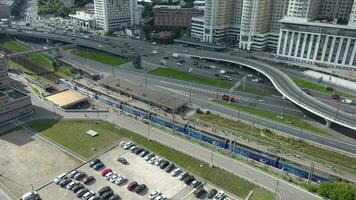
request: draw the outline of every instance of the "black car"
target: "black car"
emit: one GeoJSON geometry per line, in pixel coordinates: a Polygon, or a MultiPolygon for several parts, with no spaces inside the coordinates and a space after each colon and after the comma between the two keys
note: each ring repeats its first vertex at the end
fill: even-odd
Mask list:
{"type": "Polygon", "coordinates": [[[148,150],[145,150],[142,154],[142,151],[140,155],[142,157],[144,157],[150,153],[148,150]]]}
{"type": "Polygon", "coordinates": [[[169,161],[163,161],[162,163],[161,161],[160,168],[163,169],[169,165],[169,161]]]}
{"type": "Polygon", "coordinates": [[[90,160],[89,167],[93,167],[94,165],[100,162],[102,162],[98,159],[93,159],[91,162],[90,160]]]}
{"type": "Polygon", "coordinates": [[[209,193],[208,194],[208,198],[212,198],[216,195],[217,191],[216,189],[211,189],[209,193]]]}
{"type": "Polygon", "coordinates": [[[120,157],[116,160],[119,162],[126,165],[127,163],[128,165],[128,161],[124,158],[120,157]]]}
{"type": "Polygon", "coordinates": [[[119,200],[120,198],[120,196],[116,194],[115,194],[108,199],[109,200],[119,200]]]}
{"type": "Polygon", "coordinates": [[[132,149],[131,150],[132,154],[133,153],[138,149],[140,149],[140,147],[136,146],[132,149]]]}
{"type": "Polygon", "coordinates": [[[79,197],[79,198],[83,196],[83,195],[89,191],[87,188],[84,188],[80,190],[77,192],[77,197],[79,197]]]}
{"type": "Polygon", "coordinates": [[[108,191],[113,190],[108,186],[106,186],[102,188],[98,191],[98,195],[100,196],[108,191]]]}
{"type": "Polygon", "coordinates": [[[77,185],[72,188],[73,193],[74,192],[75,193],[84,188],[85,187],[81,184],[79,184],[77,185]]]}
{"type": "Polygon", "coordinates": [[[60,181],[58,185],[62,187],[64,187],[70,183],[71,181],[71,179],[67,178],[69,179],[65,179],[61,181],[60,181]]]}
{"type": "Polygon", "coordinates": [[[145,190],[147,187],[145,184],[140,184],[142,185],[138,185],[133,191],[137,193],[138,194],[145,190]]]}
{"type": "Polygon", "coordinates": [[[166,56],[162,57],[165,59],[169,59],[170,58],[166,56]]]}
{"type": "Polygon", "coordinates": [[[113,192],[114,191],[110,190],[101,195],[100,196],[101,199],[109,199],[113,194],[113,192]]]}
{"type": "Polygon", "coordinates": [[[137,155],[140,154],[143,150],[144,149],[140,148],[136,150],[133,152],[137,155]]]}
{"type": "Polygon", "coordinates": [[[202,196],[206,193],[206,190],[203,188],[199,188],[201,189],[197,189],[194,193],[194,194],[196,198],[200,198],[202,196]]]}
{"type": "Polygon", "coordinates": [[[175,167],[176,166],[172,163],[168,165],[165,170],[167,173],[170,173],[175,167]]]}
{"type": "Polygon", "coordinates": [[[189,176],[190,176],[188,172],[185,172],[180,178],[181,181],[185,181],[185,179],[189,176]]]}
{"type": "Polygon", "coordinates": [[[194,182],[195,178],[192,176],[188,176],[188,177],[184,179],[184,183],[187,185],[190,185],[193,180],[194,182]]]}

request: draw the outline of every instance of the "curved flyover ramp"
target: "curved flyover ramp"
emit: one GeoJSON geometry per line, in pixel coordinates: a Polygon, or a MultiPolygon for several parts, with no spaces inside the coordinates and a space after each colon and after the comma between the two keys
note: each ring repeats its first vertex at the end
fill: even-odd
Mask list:
{"type": "Polygon", "coordinates": [[[216,61],[232,63],[244,66],[255,70],[261,73],[267,77],[271,81],[274,86],[283,96],[302,108],[307,110],[312,113],[325,119],[326,123],[328,126],[332,123],[335,123],[353,130],[356,130],[356,116],[333,107],[326,104],[309,95],[301,90],[286,74],[270,65],[262,62],[250,59],[242,58],[238,58],[219,54],[219,58],[215,57],[202,56],[198,55],[188,55],[184,55],[190,57],[216,61]]]}

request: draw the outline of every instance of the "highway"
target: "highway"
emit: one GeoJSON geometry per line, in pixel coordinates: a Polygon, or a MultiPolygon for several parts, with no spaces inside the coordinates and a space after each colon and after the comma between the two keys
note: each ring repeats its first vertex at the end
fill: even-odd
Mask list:
{"type": "MultiPolygon", "coordinates": [[[[229,55],[225,53],[207,51],[203,50],[194,50],[194,54],[187,52],[188,50],[182,47],[180,48],[173,48],[172,45],[159,45],[155,46],[146,42],[135,40],[130,40],[130,46],[137,47],[147,50],[152,50],[157,46],[159,52],[163,52],[169,55],[173,52],[190,57],[203,58],[210,60],[221,61],[227,63],[232,63],[244,66],[255,70],[265,75],[273,84],[280,93],[289,100],[303,108],[321,117],[328,121],[336,123],[356,131],[356,116],[350,114],[326,104],[312,97],[303,91],[284,73],[268,64],[254,60],[229,55]]],[[[119,45],[125,48],[122,44],[123,42],[128,43],[129,40],[125,38],[116,38],[113,40],[110,38],[100,38],[96,40],[92,40],[79,37],[75,37],[50,33],[35,32],[30,30],[22,32],[14,32],[12,28],[12,34],[27,35],[32,35],[38,37],[47,38],[62,41],[64,41],[103,50],[115,54],[121,54],[121,52],[115,45],[119,45]],[[108,44],[104,48],[103,44],[108,44]]],[[[1,31],[9,32],[9,30],[3,30],[1,31]]]]}
{"type": "MultiPolygon", "coordinates": [[[[71,43],[75,42],[76,44],[99,49],[116,54],[120,54],[121,50],[120,45],[125,50],[124,44],[128,43],[132,46],[149,51],[154,48],[153,45],[147,42],[122,38],[115,38],[108,41],[103,38],[99,38],[96,40],[90,40],[80,37],[74,37],[66,35],[33,31],[18,32],[14,29],[5,30],[1,29],[0,33],[9,33],[13,35],[27,36],[37,38],[44,38],[71,43]]],[[[299,129],[288,125],[256,117],[251,115],[246,114],[245,119],[241,114],[241,119],[252,122],[254,121],[256,125],[258,125],[292,135],[296,137],[300,137],[306,140],[319,144],[324,145],[347,152],[355,154],[356,152],[356,145],[346,142],[344,142],[308,132],[299,129]]],[[[168,55],[174,52],[185,54],[189,51],[193,51],[196,53],[203,54],[207,56],[212,55],[222,58],[228,57],[230,60],[230,56],[216,52],[206,51],[180,47],[175,45],[167,45],[163,46],[159,46],[159,51],[168,55]]],[[[209,108],[222,113],[233,116],[237,116],[238,114],[236,110],[232,110],[224,107],[206,102],[199,99],[192,98],[192,101],[203,107],[209,108]]],[[[303,102],[308,97],[313,99],[315,98],[310,97],[303,92],[297,93],[302,95],[303,102]]],[[[212,87],[210,86],[204,86],[199,84],[199,87],[212,87]]],[[[174,82],[177,80],[170,80],[170,82],[174,82]]],[[[192,83],[186,84],[191,86],[192,83]]],[[[156,61],[160,61],[158,57],[156,61]]],[[[157,77],[155,79],[159,80],[157,77]]]]}

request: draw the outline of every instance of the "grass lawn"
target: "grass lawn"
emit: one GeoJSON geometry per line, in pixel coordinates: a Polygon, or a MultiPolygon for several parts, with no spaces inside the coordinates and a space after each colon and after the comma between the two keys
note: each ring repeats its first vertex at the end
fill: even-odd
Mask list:
{"type": "Polygon", "coordinates": [[[106,149],[123,138],[129,138],[138,144],[174,162],[189,171],[211,182],[240,197],[244,197],[252,190],[256,191],[256,196],[252,198],[255,200],[272,200],[273,194],[253,184],[226,171],[216,167],[212,168],[206,163],[156,142],[152,141],[148,142],[146,138],[125,129],[120,128],[106,122],[100,121],[98,122],[90,120],[62,120],[58,121],[50,120],[40,120],[31,122],[28,125],[35,130],[55,141],[87,158],[96,153],[91,150],[94,146],[99,151],[106,149]],[[91,137],[84,132],[90,129],[97,131],[99,135],[95,137],[91,137]]]}
{"type": "MultiPolygon", "coordinates": [[[[233,86],[233,82],[229,81],[220,81],[220,82],[216,79],[211,78],[198,75],[178,70],[169,68],[162,68],[160,67],[150,71],[149,73],[153,75],[161,76],[174,79],[192,82],[214,86],[218,86],[222,88],[229,89],[233,86]]],[[[270,95],[270,93],[269,92],[265,92],[261,89],[255,88],[246,87],[244,91],[242,87],[240,87],[235,91],[237,91],[254,94],[263,96],[270,95]]]]}
{"type": "Polygon", "coordinates": [[[329,91],[326,89],[327,87],[328,86],[317,83],[309,81],[302,79],[299,78],[295,76],[291,76],[292,79],[299,87],[313,90],[325,93],[331,94],[335,94],[341,96],[349,97],[352,98],[356,98],[356,95],[352,95],[352,94],[337,90],[334,89],[334,91],[329,91]]]}
{"type": "Polygon", "coordinates": [[[76,49],[71,51],[71,53],[75,55],[93,60],[101,63],[113,66],[118,66],[126,63],[130,61],[125,58],[121,57],[108,53],[100,51],[95,50],[83,49],[76,49]]]}
{"type": "Polygon", "coordinates": [[[213,114],[197,114],[193,116],[201,121],[202,121],[226,131],[242,137],[246,139],[251,139],[255,141],[260,144],[270,147],[271,146],[275,148],[293,155],[298,154],[305,158],[329,165],[331,165],[338,169],[347,171],[350,173],[356,173],[356,158],[347,156],[336,152],[315,146],[306,142],[276,134],[270,131],[260,129],[256,128],[252,131],[252,139],[251,136],[251,126],[243,123],[220,116],[213,114]]]}
{"type": "MultiPolygon", "coordinates": [[[[32,61],[40,65],[46,69],[50,71],[53,69],[52,64],[52,59],[48,56],[42,53],[35,53],[25,56],[30,59],[32,61]]],[[[2,43],[2,45],[6,48],[10,50],[15,53],[31,50],[24,45],[14,40],[8,40],[2,43]]]]}
{"type": "Polygon", "coordinates": [[[324,130],[312,125],[312,124],[306,122],[299,117],[291,116],[287,115],[282,118],[278,117],[278,114],[271,112],[254,108],[234,103],[229,104],[228,102],[221,100],[217,100],[219,101],[213,101],[224,106],[252,114],[258,116],[276,121],[291,125],[300,128],[304,128],[302,129],[307,130],[323,135],[328,136],[332,135],[326,130],[324,130]]]}

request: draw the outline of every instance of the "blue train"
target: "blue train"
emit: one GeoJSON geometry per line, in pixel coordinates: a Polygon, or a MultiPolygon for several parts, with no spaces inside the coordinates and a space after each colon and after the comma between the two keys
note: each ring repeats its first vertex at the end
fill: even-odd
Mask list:
{"type": "MultiPolygon", "coordinates": [[[[131,106],[113,99],[104,95],[97,94],[93,97],[99,101],[137,117],[139,117],[157,125],[168,128],[173,129],[177,132],[182,133],[188,136],[199,140],[203,142],[208,143],[217,147],[223,149],[230,151],[238,155],[243,156],[248,158],[265,164],[279,169],[302,178],[308,179],[309,175],[308,169],[302,166],[298,166],[294,163],[291,163],[278,157],[254,150],[237,143],[231,142],[227,139],[212,135],[195,129],[185,124],[175,123],[169,119],[164,118],[153,113],[148,112],[131,106]]],[[[86,95],[89,94],[87,90],[74,84],[71,82],[61,79],[60,82],[65,84],[73,89],[78,91],[86,95]]],[[[314,182],[334,181],[336,179],[333,177],[326,177],[314,174],[309,178],[314,182]]]]}

